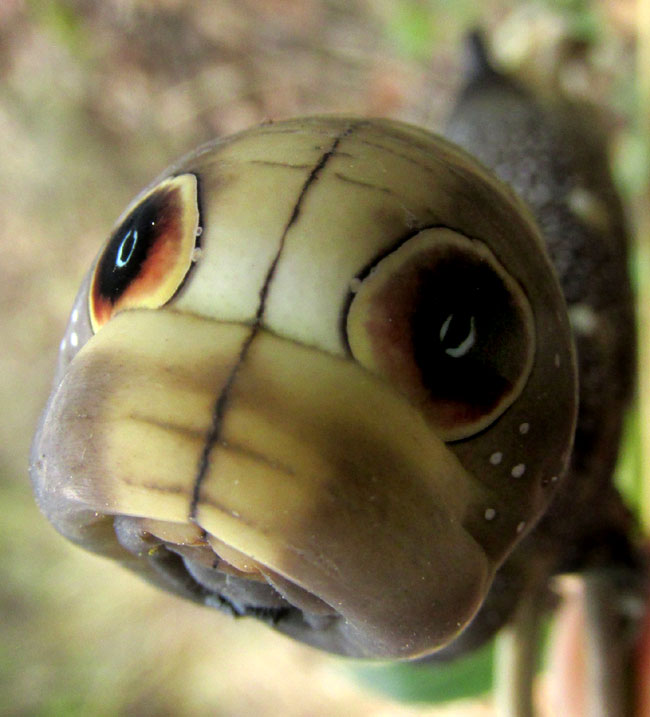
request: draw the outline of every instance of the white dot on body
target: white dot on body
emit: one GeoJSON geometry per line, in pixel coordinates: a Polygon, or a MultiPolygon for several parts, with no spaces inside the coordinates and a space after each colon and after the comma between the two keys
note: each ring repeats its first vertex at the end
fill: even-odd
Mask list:
{"type": "Polygon", "coordinates": [[[484,513],[484,516],[487,521],[489,521],[493,520],[496,516],[496,510],[493,508],[487,508],[484,513]]]}
{"type": "Polygon", "coordinates": [[[523,464],[518,464],[513,467],[511,471],[511,475],[516,478],[522,477],[525,472],[526,468],[525,464],[521,463],[523,464]]]}
{"type": "Polygon", "coordinates": [[[503,458],[503,453],[498,451],[494,453],[490,456],[489,460],[492,465],[499,465],[501,462],[503,458]]]}

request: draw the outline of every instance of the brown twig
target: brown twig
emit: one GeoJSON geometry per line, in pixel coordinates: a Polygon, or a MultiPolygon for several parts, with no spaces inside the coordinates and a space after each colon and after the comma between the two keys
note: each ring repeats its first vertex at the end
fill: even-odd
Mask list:
{"type": "Polygon", "coordinates": [[[642,582],[637,574],[628,571],[603,569],[590,571],[584,575],[585,596],[586,656],[586,678],[585,693],[588,717],[629,717],[632,713],[633,666],[632,661],[643,604],[642,582]]]}

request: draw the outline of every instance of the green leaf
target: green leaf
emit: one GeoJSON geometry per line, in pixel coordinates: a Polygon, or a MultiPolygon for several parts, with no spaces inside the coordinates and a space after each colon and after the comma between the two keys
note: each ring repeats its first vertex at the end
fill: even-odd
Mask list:
{"type": "Polygon", "coordinates": [[[491,691],[493,682],[493,667],[494,645],[492,641],[470,655],[448,663],[424,662],[358,666],[352,669],[356,677],[361,683],[398,701],[438,703],[461,699],[476,698],[491,691]]]}

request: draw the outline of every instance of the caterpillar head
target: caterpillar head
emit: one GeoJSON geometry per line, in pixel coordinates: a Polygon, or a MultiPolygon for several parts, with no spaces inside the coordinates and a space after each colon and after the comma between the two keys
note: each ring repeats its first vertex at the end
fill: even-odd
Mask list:
{"type": "Polygon", "coordinates": [[[62,345],[59,371],[33,445],[31,475],[40,508],[62,534],[88,548],[115,558],[179,594],[239,615],[253,615],[312,645],[347,655],[410,658],[428,654],[451,642],[480,608],[497,567],[547,507],[570,454],[576,407],[574,355],[563,299],[540,237],[524,208],[501,183],[460,150],[428,132],[395,122],[336,118],[312,118],[265,125],[204,147],[174,166],[125,211],[81,286],[62,345]]]}

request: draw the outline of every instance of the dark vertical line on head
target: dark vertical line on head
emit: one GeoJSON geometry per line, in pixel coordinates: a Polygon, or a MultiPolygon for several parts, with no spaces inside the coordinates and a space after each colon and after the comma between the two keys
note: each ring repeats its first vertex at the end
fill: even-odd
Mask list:
{"type": "Polygon", "coordinates": [[[297,220],[300,214],[305,196],[318,178],[321,172],[329,160],[336,152],[339,144],[341,140],[352,132],[354,125],[350,125],[348,128],[337,136],[329,150],[320,157],[319,161],[313,168],[303,186],[296,202],[289,220],[283,231],[279,248],[267,274],[265,281],[260,292],[260,302],[256,316],[255,329],[258,329],[264,313],[266,300],[271,282],[275,273],[277,266],[285,244],[288,233],[297,220]]]}
{"type": "Polygon", "coordinates": [[[353,123],[337,135],[329,149],[323,153],[305,181],[294,206],[290,217],[282,233],[278,250],[271,264],[259,293],[259,305],[250,332],[243,343],[239,355],[215,404],[210,429],[207,433],[194,482],[189,514],[189,520],[195,520],[201,492],[201,488],[209,467],[211,454],[214,447],[220,440],[225,412],[236,377],[246,357],[252,343],[262,324],[268,293],[286,242],[288,233],[299,217],[307,193],[319,178],[324,167],[335,154],[342,139],[350,135],[358,123],[353,123]]]}
{"type": "Polygon", "coordinates": [[[250,332],[243,343],[240,352],[224,386],[218,397],[213,410],[211,427],[206,436],[202,451],[196,476],[194,481],[189,516],[190,521],[195,519],[198,504],[200,497],[201,486],[206,476],[209,465],[212,450],[219,440],[227,403],[238,371],[257,332],[258,326],[257,321],[252,327],[250,332]]]}

